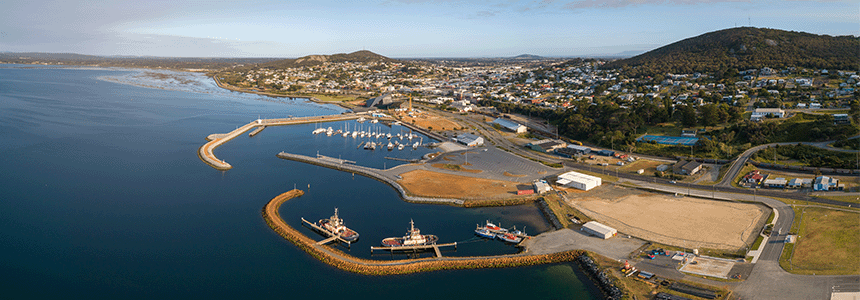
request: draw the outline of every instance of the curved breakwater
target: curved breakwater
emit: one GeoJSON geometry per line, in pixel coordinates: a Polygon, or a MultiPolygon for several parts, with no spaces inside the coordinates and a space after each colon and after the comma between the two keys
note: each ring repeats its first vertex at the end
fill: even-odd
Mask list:
{"type": "Polygon", "coordinates": [[[282,194],[275,197],[262,208],[262,217],[274,231],[320,261],[342,270],[365,275],[394,275],[443,270],[459,269],[498,268],[566,262],[571,262],[584,253],[581,249],[550,254],[536,255],[519,254],[485,257],[473,257],[453,258],[447,257],[389,261],[379,261],[356,258],[325,245],[317,245],[316,241],[306,236],[290,226],[280,217],[278,211],[282,203],[300,196],[305,192],[295,189],[282,194]]]}
{"type": "Polygon", "coordinates": [[[229,133],[223,134],[210,134],[206,139],[210,141],[198,148],[198,155],[200,159],[214,168],[220,170],[228,170],[232,168],[230,164],[216,157],[213,152],[214,149],[244,133],[254,128],[259,128],[253,134],[259,133],[264,128],[268,126],[277,126],[299,124],[319,122],[327,122],[349,120],[358,118],[359,114],[348,114],[321,116],[302,117],[271,119],[259,119],[237,128],[229,133]]]}

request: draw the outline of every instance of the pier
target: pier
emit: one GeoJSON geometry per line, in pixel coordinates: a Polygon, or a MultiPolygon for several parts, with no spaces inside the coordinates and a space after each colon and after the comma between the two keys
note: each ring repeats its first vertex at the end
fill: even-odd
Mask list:
{"type": "Polygon", "coordinates": [[[382,170],[351,164],[324,159],[316,158],[292,153],[280,152],[277,157],[284,159],[302,162],[325,167],[333,169],[363,175],[378,180],[391,186],[398,191],[402,199],[410,202],[419,203],[449,204],[458,205],[463,205],[464,200],[458,199],[441,198],[419,197],[408,195],[406,191],[392,178],[384,174],[382,170]]]}
{"type": "Polygon", "coordinates": [[[456,249],[458,243],[454,242],[453,243],[425,245],[405,246],[381,247],[377,247],[371,246],[371,253],[375,250],[380,250],[392,252],[417,252],[426,250],[433,249],[437,258],[442,258],[440,247],[453,247],[456,249]]]}
{"type": "Polygon", "coordinates": [[[303,224],[307,225],[315,230],[328,236],[329,237],[325,239],[316,243],[318,245],[322,245],[327,244],[336,240],[344,243],[348,245],[346,246],[351,246],[351,242],[345,240],[339,235],[334,235],[328,231],[315,224],[308,221],[301,217],[303,224]]]}
{"type": "Polygon", "coordinates": [[[259,126],[258,128],[249,133],[249,137],[252,137],[256,135],[262,131],[267,127],[265,126],[259,126]]]}
{"type": "Polygon", "coordinates": [[[346,114],[318,116],[269,119],[257,119],[228,133],[222,134],[210,134],[207,138],[208,142],[199,148],[198,153],[199,158],[214,168],[220,170],[228,170],[232,168],[230,164],[218,158],[214,155],[213,150],[223,144],[252,129],[256,129],[248,135],[252,136],[257,134],[268,126],[278,126],[322,122],[326,122],[350,120],[359,118],[362,114],[351,113],[346,114]]]}

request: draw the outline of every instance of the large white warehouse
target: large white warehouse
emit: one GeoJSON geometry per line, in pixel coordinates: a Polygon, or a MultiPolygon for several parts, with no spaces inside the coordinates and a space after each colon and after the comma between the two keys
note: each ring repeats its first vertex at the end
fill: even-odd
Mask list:
{"type": "Polygon", "coordinates": [[[565,173],[558,176],[558,178],[556,182],[558,185],[571,187],[587,191],[602,184],[601,178],[572,171],[565,173]]]}
{"type": "Polygon", "coordinates": [[[600,223],[591,221],[584,224],[581,228],[581,230],[586,232],[586,233],[600,237],[604,239],[609,239],[617,234],[617,230],[615,229],[600,223]]]}

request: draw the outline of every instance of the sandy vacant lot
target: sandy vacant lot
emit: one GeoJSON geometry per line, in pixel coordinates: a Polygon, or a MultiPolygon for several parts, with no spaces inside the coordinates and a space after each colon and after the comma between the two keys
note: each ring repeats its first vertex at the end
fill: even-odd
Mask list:
{"type": "Polygon", "coordinates": [[[402,118],[402,121],[408,123],[412,123],[420,127],[431,129],[435,131],[448,130],[455,130],[465,126],[458,123],[442,117],[433,114],[429,114],[425,112],[420,114],[414,119],[405,114],[398,115],[402,118]]]}
{"type": "MultiPolygon", "coordinates": [[[[626,234],[661,243],[689,248],[709,248],[729,250],[736,250],[745,246],[744,241],[750,242],[752,236],[767,216],[768,210],[758,205],[698,199],[625,190],[627,195],[612,195],[615,197],[601,197],[601,193],[577,195],[572,204],[591,217],[626,234]]],[[[619,189],[610,187],[602,187],[598,189],[619,189]]],[[[617,190],[611,194],[618,194],[617,190]]]]}
{"type": "Polygon", "coordinates": [[[452,198],[465,199],[485,199],[510,197],[516,195],[517,187],[517,183],[512,182],[484,179],[455,175],[446,174],[422,170],[416,170],[401,174],[402,180],[398,180],[398,183],[411,194],[419,196],[452,198]]]}

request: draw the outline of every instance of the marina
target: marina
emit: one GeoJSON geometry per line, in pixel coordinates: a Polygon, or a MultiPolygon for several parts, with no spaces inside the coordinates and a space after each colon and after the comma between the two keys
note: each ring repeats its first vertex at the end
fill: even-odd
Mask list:
{"type": "MultiPolygon", "coordinates": [[[[359,114],[352,114],[345,114],[321,116],[281,118],[273,119],[257,119],[228,133],[219,135],[209,135],[214,138],[199,148],[198,153],[199,158],[214,168],[220,170],[228,170],[232,168],[232,165],[216,157],[213,153],[214,149],[244,133],[255,128],[263,128],[267,126],[278,126],[299,124],[321,122],[325,122],[349,120],[360,118],[359,114]]],[[[330,135],[334,132],[329,128],[326,134],[330,135]]]]}

